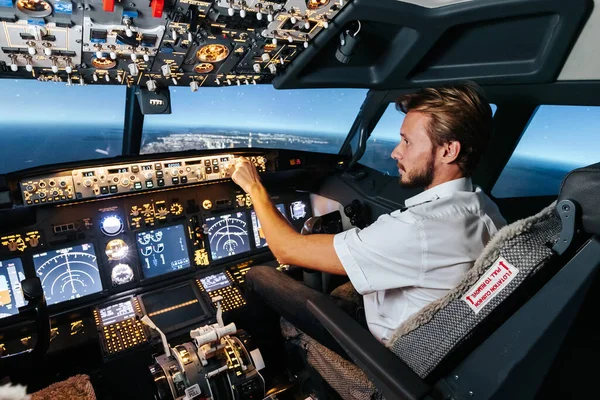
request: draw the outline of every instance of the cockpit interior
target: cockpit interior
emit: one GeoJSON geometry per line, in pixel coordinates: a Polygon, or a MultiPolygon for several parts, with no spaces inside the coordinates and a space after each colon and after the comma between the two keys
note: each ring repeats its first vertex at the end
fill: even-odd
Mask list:
{"type": "MultiPolygon", "coordinates": [[[[137,2],[108,0],[0,0],[0,399],[25,399],[5,396],[1,385],[17,385],[33,399],[315,399],[558,399],[595,397],[593,359],[600,355],[598,331],[593,323],[599,291],[600,241],[598,128],[600,124],[600,53],[597,40],[600,15],[594,0],[165,0],[137,2]],[[493,136],[472,178],[495,202],[510,225],[476,263],[474,269],[488,267],[484,258],[497,253],[511,259],[523,278],[512,280],[511,293],[494,297],[489,310],[471,319],[457,314],[458,291],[432,316],[423,315],[416,327],[399,326],[399,340],[387,347],[328,304],[306,304],[350,356],[350,360],[330,358],[330,352],[282,321],[289,365],[278,377],[265,362],[269,349],[256,346],[246,294],[245,273],[260,265],[279,270],[326,294],[348,290],[348,278],[280,263],[270,250],[251,198],[231,178],[237,160],[243,156],[254,165],[277,208],[298,234],[334,234],[365,226],[403,206],[405,200],[420,191],[398,186],[399,169],[390,154],[398,142],[403,116],[394,103],[400,95],[428,87],[462,81],[476,82],[484,90],[493,112],[493,136]]],[[[472,285],[486,273],[464,278],[472,285]]]]}

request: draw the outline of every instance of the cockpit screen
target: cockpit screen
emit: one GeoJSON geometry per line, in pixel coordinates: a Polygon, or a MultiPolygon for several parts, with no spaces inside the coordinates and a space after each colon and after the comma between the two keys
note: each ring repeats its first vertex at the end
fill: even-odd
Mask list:
{"type": "Polygon", "coordinates": [[[219,273],[217,274],[211,275],[200,279],[201,282],[207,293],[225,287],[230,286],[230,282],[225,273],[219,273]]]}
{"type": "Polygon", "coordinates": [[[232,212],[223,215],[206,218],[206,224],[208,228],[208,233],[212,258],[214,260],[236,255],[250,250],[247,219],[245,212],[232,212]]]}
{"type": "Polygon", "coordinates": [[[13,315],[18,314],[18,307],[21,307],[25,305],[23,294],[21,288],[21,281],[25,279],[25,277],[21,260],[17,258],[4,261],[0,261],[0,318],[4,318],[13,315]]]}
{"type": "Polygon", "coordinates": [[[297,220],[304,218],[306,215],[306,206],[304,202],[302,201],[297,201],[290,204],[290,214],[292,218],[292,219],[297,220]]]}
{"type": "Polygon", "coordinates": [[[54,250],[34,255],[33,260],[37,276],[40,278],[46,299],[48,305],[78,298],[102,291],[102,285],[95,252],[93,244],[87,243],[58,250],[54,250]]]}
{"type": "Polygon", "coordinates": [[[141,268],[144,278],[150,278],[186,268],[191,266],[183,225],[171,226],[139,233],[136,236],[138,249],[141,259],[141,268]]]}
{"type": "MultiPolygon", "coordinates": [[[[266,239],[258,218],[254,210],[251,210],[251,217],[253,228],[254,237],[256,248],[260,248],[268,246],[266,239]]],[[[284,204],[277,204],[276,207],[284,217],[286,216],[285,212],[285,208],[284,204]]]]}
{"type": "Polygon", "coordinates": [[[136,315],[134,309],[133,304],[131,300],[126,301],[122,302],[105,307],[99,310],[102,323],[103,326],[107,326],[112,324],[126,320],[135,316],[136,315]]]}

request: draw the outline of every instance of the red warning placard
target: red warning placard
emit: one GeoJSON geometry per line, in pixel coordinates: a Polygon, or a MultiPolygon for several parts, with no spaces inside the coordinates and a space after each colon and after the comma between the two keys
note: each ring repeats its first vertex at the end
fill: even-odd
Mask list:
{"type": "Polygon", "coordinates": [[[474,286],[470,288],[462,298],[476,314],[508,285],[520,271],[502,257],[499,257],[489,269],[485,273],[474,286]]]}

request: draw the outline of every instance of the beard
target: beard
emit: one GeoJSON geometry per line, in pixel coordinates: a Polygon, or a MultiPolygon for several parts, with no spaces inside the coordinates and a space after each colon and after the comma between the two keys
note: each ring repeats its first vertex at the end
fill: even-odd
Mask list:
{"type": "Polygon", "coordinates": [[[414,170],[409,173],[408,171],[403,174],[399,179],[400,185],[404,188],[410,189],[417,188],[422,188],[430,186],[433,181],[434,175],[434,158],[432,154],[424,164],[422,168],[414,170]]]}

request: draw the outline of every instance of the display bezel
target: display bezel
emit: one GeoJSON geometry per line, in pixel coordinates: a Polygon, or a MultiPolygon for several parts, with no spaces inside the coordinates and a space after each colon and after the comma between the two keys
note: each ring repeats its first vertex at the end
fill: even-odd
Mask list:
{"type": "Polygon", "coordinates": [[[99,325],[100,327],[104,327],[129,319],[133,317],[137,317],[138,313],[136,310],[136,305],[134,302],[134,298],[128,297],[130,298],[124,298],[108,303],[101,304],[96,307],[100,324],[99,325]],[[112,307],[118,304],[124,303],[125,302],[130,302],[132,306],[133,312],[132,316],[122,320],[113,322],[109,324],[105,323],[102,317],[101,313],[101,309],[106,309],[104,308],[112,307]]]}
{"type": "Polygon", "coordinates": [[[56,303],[48,304],[48,307],[53,308],[59,308],[64,307],[65,304],[68,305],[83,303],[100,298],[108,292],[108,284],[106,280],[107,279],[105,269],[104,257],[98,256],[99,243],[95,240],[80,240],[56,246],[47,247],[42,251],[30,254],[29,258],[34,277],[39,277],[37,273],[37,269],[34,256],[42,254],[56,251],[71,247],[80,246],[84,244],[91,244],[94,249],[94,254],[96,258],[96,263],[98,267],[99,277],[100,275],[101,290],[78,298],[66,300],[56,303]]]}
{"type": "MultiPolygon", "coordinates": [[[[258,246],[256,242],[257,242],[257,237],[255,234],[254,225],[254,221],[252,218],[253,214],[256,215],[257,222],[258,224],[258,217],[255,210],[253,206],[249,211],[250,224],[252,224],[252,233],[253,239],[252,244],[252,248],[259,251],[270,248],[265,238],[265,244],[262,246],[258,246]]],[[[274,201],[272,200],[276,209],[283,215],[285,219],[289,222],[289,218],[286,209],[286,203],[282,201],[274,201]],[[282,207],[280,210],[278,207],[280,204],[282,207]]],[[[257,229],[258,232],[258,226],[257,229]]]]}
{"type": "Polygon", "coordinates": [[[203,296],[199,292],[195,284],[191,281],[187,281],[182,283],[180,282],[171,286],[140,294],[138,297],[140,306],[144,314],[147,315],[151,314],[146,307],[146,298],[153,296],[160,296],[160,294],[168,293],[168,292],[185,287],[190,287],[195,299],[197,300],[199,305],[203,311],[203,313],[194,318],[179,322],[176,324],[171,325],[167,328],[162,330],[165,334],[173,332],[183,328],[188,328],[197,324],[202,321],[214,319],[213,311],[209,309],[203,296]]]}
{"type": "MultiPolygon", "coordinates": [[[[11,257],[6,257],[0,258],[0,263],[4,263],[8,261],[19,260],[21,268],[26,280],[29,277],[27,265],[26,264],[22,257],[18,256],[13,256],[11,257]]],[[[15,307],[16,313],[6,317],[0,318],[0,326],[4,324],[6,320],[11,321],[15,318],[19,316],[19,307],[15,307]]],[[[28,303],[23,294],[24,305],[26,306],[28,303]]],[[[19,282],[22,283],[23,281],[19,282]]]]}
{"type": "Polygon", "coordinates": [[[144,283],[158,280],[162,278],[176,276],[194,271],[195,263],[190,251],[192,248],[188,235],[188,225],[182,221],[178,221],[178,223],[156,226],[143,230],[133,232],[133,237],[135,249],[137,269],[137,276],[139,277],[139,281],[144,283]],[[148,277],[144,274],[143,261],[139,248],[138,236],[147,232],[160,230],[177,226],[183,226],[183,235],[185,242],[189,262],[189,266],[187,267],[157,275],[148,277]]]}
{"type": "Polygon", "coordinates": [[[217,290],[228,287],[233,286],[233,284],[232,280],[228,277],[226,272],[224,270],[220,272],[216,272],[199,277],[198,279],[204,289],[205,293],[210,293],[217,290]],[[212,276],[216,276],[217,275],[223,275],[226,279],[228,283],[227,285],[214,288],[210,289],[206,287],[205,283],[202,281],[205,279],[212,276]]]}
{"type": "Polygon", "coordinates": [[[208,214],[204,216],[204,222],[206,225],[206,246],[208,247],[207,252],[211,262],[218,263],[238,258],[247,257],[257,248],[254,245],[254,240],[250,210],[245,208],[237,208],[235,209],[221,210],[208,214]],[[219,258],[213,258],[212,249],[212,243],[211,245],[208,223],[208,218],[214,218],[218,219],[227,214],[238,213],[238,212],[244,215],[247,227],[248,249],[239,253],[219,258]]]}

